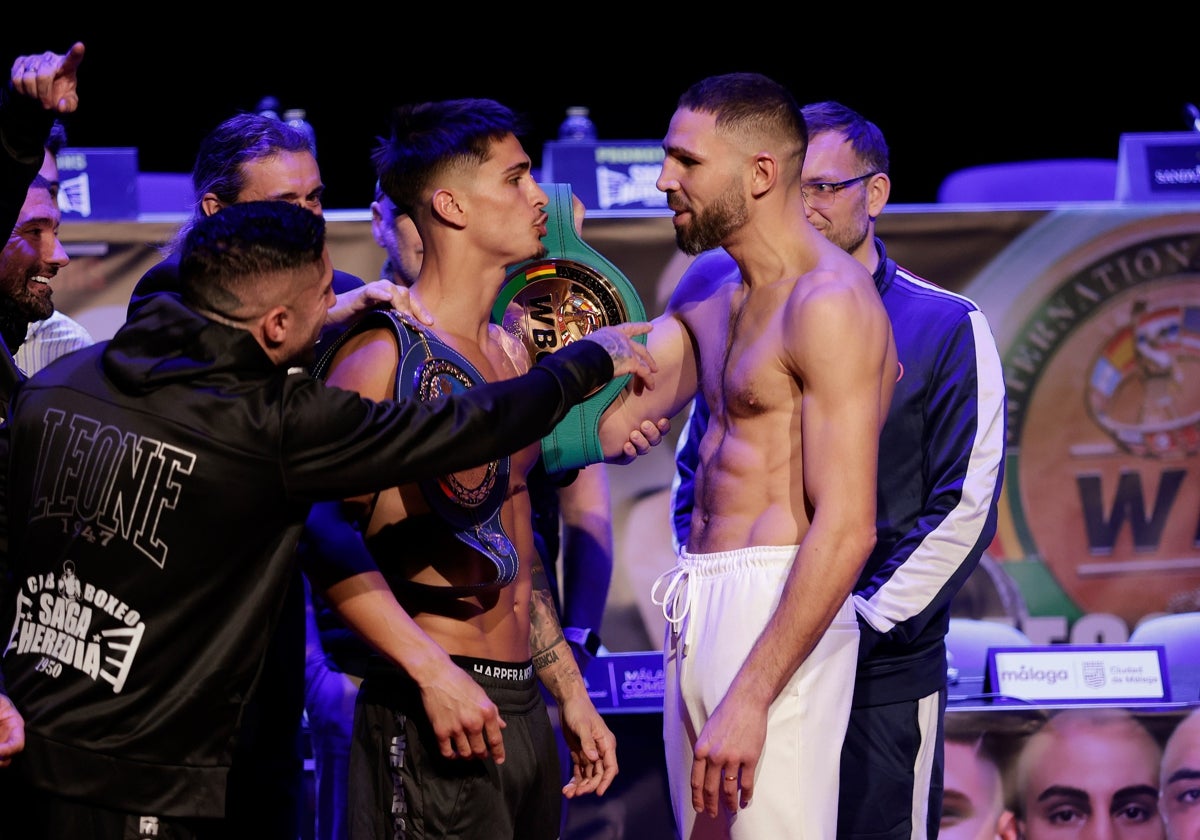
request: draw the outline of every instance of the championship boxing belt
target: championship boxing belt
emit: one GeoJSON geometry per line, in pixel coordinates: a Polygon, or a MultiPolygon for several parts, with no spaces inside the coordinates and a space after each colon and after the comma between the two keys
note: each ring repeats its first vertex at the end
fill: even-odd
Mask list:
{"type": "MultiPolygon", "coordinates": [[[[497,569],[496,579],[478,584],[437,588],[454,596],[469,594],[477,589],[508,585],[515,579],[519,564],[517,552],[502,526],[501,511],[509,486],[510,458],[505,457],[481,466],[416,482],[431,509],[450,525],[456,538],[492,561],[497,569]]],[[[438,337],[433,330],[391,310],[377,310],[367,313],[327,349],[313,369],[315,378],[324,379],[331,361],[337,351],[350,337],[368,329],[388,326],[398,341],[400,352],[394,396],[398,398],[417,398],[426,403],[466,390],[486,381],[469,361],[438,337]]]]}
{"type": "MultiPolygon", "coordinates": [[[[580,238],[574,226],[571,185],[546,183],[543,187],[549,195],[547,233],[543,240],[548,256],[520,263],[510,270],[493,309],[492,320],[522,341],[533,361],[599,328],[629,321],[642,321],[646,319],[644,305],[633,286],[619,269],[580,238]]],[[[614,379],[571,410],[542,441],[542,454],[547,472],[556,473],[604,460],[598,432],[599,418],[629,381],[629,374],[614,379]]],[[[635,340],[645,343],[644,335],[635,340]]]]}

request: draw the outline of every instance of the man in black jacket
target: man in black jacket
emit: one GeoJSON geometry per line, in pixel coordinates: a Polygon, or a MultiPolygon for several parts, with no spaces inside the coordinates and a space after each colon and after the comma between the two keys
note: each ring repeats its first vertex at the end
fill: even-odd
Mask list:
{"type": "MultiPolygon", "coordinates": [[[[291,583],[266,660],[258,694],[247,707],[242,723],[228,791],[227,815],[258,836],[268,834],[291,840],[299,833],[304,811],[302,724],[304,689],[304,585],[297,571],[291,583]]],[[[279,119],[255,113],[239,113],[221,122],[204,137],[198,148],[191,175],[194,196],[192,213],[171,241],[165,258],[149,269],[137,283],[127,308],[130,318],[157,295],[180,293],[179,249],[189,230],[201,219],[239,203],[256,200],[284,200],[322,216],[324,184],[310,136],[279,119]]],[[[334,268],[332,284],[337,300],[329,309],[321,341],[329,340],[351,321],[375,306],[390,306],[409,312],[408,290],[382,280],[367,284],[359,277],[334,268]]]]}
{"type": "MultiPolygon", "coordinates": [[[[179,262],[182,296],[156,295],[109,340],[76,352],[17,388],[10,424],[0,435],[9,544],[0,626],[10,629],[1,663],[10,698],[25,717],[25,745],[0,789],[6,831],[35,840],[81,836],[214,836],[242,830],[224,820],[226,782],[241,714],[255,687],[294,566],[296,542],[312,502],[364,493],[485,462],[540,439],[585,395],[619,375],[634,374],[652,384],[653,360],[633,337],[649,330],[643,323],[606,328],[541,362],[524,376],[427,403],[416,400],[373,402],[288,369],[309,364],[333,294],[322,218],[285,201],[241,203],[198,221],[186,237],[179,262]]],[[[344,566],[314,570],[319,586],[339,585],[335,601],[347,622],[446,706],[458,723],[455,738],[482,757],[501,723],[480,689],[401,609],[372,568],[344,566]]]]}

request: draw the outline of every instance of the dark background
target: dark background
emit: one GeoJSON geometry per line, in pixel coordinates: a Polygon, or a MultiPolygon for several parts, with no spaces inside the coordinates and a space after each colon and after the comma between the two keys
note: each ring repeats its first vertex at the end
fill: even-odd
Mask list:
{"type": "Polygon", "coordinates": [[[0,67],[7,71],[17,54],[66,49],[76,39],[88,47],[80,72],[81,106],[67,124],[71,146],[136,146],[142,171],[189,171],[202,136],[222,120],[272,94],[286,107],[303,107],[315,128],[328,208],[363,208],[371,201],[374,178],[368,156],[395,103],[464,96],[494,97],[525,116],[532,130],[523,139],[536,168],[568,105],[589,105],[601,139],[661,139],[682,89],[706,75],[737,70],[758,70],[787,85],[802,103],[836,98],[880,124],[892,148],[893,203],[933,203],[941,179],[956,169],[982,163],[1062,157],[1117,158],[1120,133],[1188,130],[1184,104],[1200,101],[1200,66],[1193,15],[1176,21],[1150,7],[1124,10],[1142,15],[1137,21],[1097,21],[1098,7],[1090,7],[1086,18],[1057,15],[1053,25],[1027,10],[972,11],[970,25],[955,17],[887,22],[873,16],[833,14],[818,20],[800,6],[773,13],[759,7],[730,5],[711,13],[675,6],[512,6],[490,23],[465,6],[363,5],[342,2],[301,18],[299,7],[279,4],[263,22],[239,18],[218,7],[159,7],[159,11],[114,12],[100,22],[37,8],[30,22],[19,21],[20,10],[6,12],[0,24],[0,67]]]}

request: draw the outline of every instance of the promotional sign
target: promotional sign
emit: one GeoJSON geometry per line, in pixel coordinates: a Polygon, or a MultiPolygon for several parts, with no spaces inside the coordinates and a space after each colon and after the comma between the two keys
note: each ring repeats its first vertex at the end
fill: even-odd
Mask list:
{"type": "Polygon", "coordinates": [[[1014,584],[1007,593],[1009,616],[1036,644],[1122,642],[1138,621],[1152,614],[1200,610],[1200,544],[1196,540],[1200,490],[1200,208],[1138,205],[1091,212],[1064,209],[1051,212],[1016,238],[962,291],[987,313],[1004,361],[1007,396],[1007,454],[997,534],[988,560],[1014,584]]]}
{"type": "Polygon", "coordinates": [[[138,152],[136,148],[107,148],[63,147],[55,157],[61,175],[58,201],[64,221],[73,220],[105,221],[137,219],[139,212],[137,184],[138,170],[138,152]]]}
{"type": "Polygon", "coordinates": [[[666,194],[658,190],[656,185],[664,155],[660,141],[630,141],[589,142],[567,141],[550,141],[544,145],[541,181],[570,183],[588,210],[635,212],[639,210],[661,212],[667,209],[666,194]]]}
{"type": "Polygon", "coordinates": [[[1159,201],[1200,200],[1200,131],[1160,133],[1127,133],[1120,136],[1116,199],[1130,201],[1159,201]]]}
{"type": "Polygon", "coordinates": [[[1066,701],[1076,703],[1110,703],[1170,699],[1164,649],[1160,646],[1115,645],[1109,646],[1075,645],[1058,645],[1047,647],[1019,647],[990,649],[988,656],[989,687],[993,693],[1022,702],[1049,701],[1066,701]]]}
{"type": "Polygon", "coordinates": [[[665,690],[664,659],[661,650],[601,654],[590,662],[584,675],[590,697],[597,710],[603,714],[616,713],[662,713],[665,690]]]}

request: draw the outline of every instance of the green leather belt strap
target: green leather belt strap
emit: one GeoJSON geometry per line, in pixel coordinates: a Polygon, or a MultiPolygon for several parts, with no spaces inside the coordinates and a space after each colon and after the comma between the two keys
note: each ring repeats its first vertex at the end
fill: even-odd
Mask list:
{"type": "MultiPolygon", "coordinates": [[[[569,184],[543,184],[549,196],[547,234],[543,239],[548,256],[521,263],[510,270],[493,309],[492,320],[522,340],[533,360],[599,328],[623,322],[646,320],[645,308],[637,292],[620,270],[578,236],[574,225],[571,188],[569,184]]],[[[630,377],[618,377],[571,409],[563,420],[542,441],[542,453],[548,473],[577,468],[604,460],[598,433],[599,418],[624,387],[630,377]]]]}

